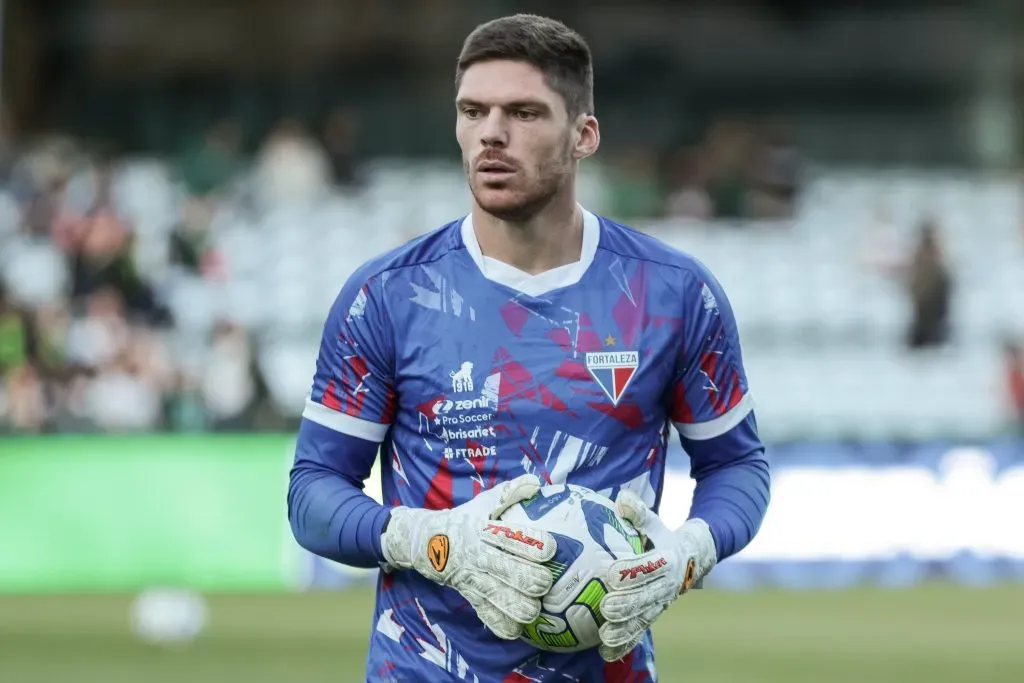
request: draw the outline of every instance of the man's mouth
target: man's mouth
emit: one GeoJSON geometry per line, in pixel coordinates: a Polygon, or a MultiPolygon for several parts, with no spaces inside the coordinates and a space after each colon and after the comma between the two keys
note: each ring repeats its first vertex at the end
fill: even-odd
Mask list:
{"type": "Polygon", "coordinates": [[[489,160],[478,163],[477,168],[478,173],[486,178],[497,179],[507,177],[515,172],[514,167],[510,164],[500,161],[489,160]]]}

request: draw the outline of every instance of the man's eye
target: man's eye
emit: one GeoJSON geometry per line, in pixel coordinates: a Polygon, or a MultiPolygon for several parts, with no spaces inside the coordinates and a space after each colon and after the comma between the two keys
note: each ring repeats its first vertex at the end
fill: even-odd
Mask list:
{"type": "Polygon", "coordinates": [[[471,119],[479,117],[480,113],[480,109],[470,107],[463,109],[463,115],[466,117],[471,119]]]}
{"type": "Polygon", "coordinates": [[[526,110],[517,110],[514,114],[515,118],[524,121],[529,121],[533,120],[537,118],[537,113],[532,111],[526,110]]]}

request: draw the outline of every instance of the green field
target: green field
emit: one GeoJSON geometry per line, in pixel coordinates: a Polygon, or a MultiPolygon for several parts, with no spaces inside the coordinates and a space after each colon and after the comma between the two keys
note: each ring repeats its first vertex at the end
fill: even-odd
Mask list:
{"type": "MultiPolygon", "coordinates": [[[[687,595],[659,622],[656,633],[661,680],[665,683],[987,683],[1024,681],[1024,586],[977,589],[929,586],[908,591],[867,590],[827,593],[766,591],[744,594],[708,591],[687,595]]],[[[210,628],[191,646],[163,648],[144,645],[134,639],[128,628],[128,597],[0,597],[0,680],[4,683],[206,683],[361,682],[372,595],[360,590],[344,593],[267,596],[210,596],[210,628]]]]}

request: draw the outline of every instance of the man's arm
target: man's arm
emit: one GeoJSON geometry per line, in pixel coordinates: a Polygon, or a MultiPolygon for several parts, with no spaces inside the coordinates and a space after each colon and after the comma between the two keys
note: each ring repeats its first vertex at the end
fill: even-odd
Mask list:
{"type": "Polygon", "coordinates": [[[691,460],[691,474],[697,482],[688,520],[678,529],[671,530],[632,492],[623,493],[616,501],[619,513],[633,524],[647,541],[649,550],[639,557],[616,561],[606,575],[608,594],[602,599],[601,656],[608,661],[617,661],[633,649],[659,615],[687,590],[698,586],[715,564],[745,547],[759,530],[770,499],[769,467],[757,430],[743,365],[735,319],[724,292],[710,273],[703,269],[687,274],[683,292],[683,341],[671,398],[670,415],[691,460]],[[637,573],[636,565],[653,569],[637,573]]]}
{"type": "Polygon", "coordinates": [[[369,475],[393,417],[396,398],[392,379],[393,351],[390,321],[380,306],[380,279],[355,273],[335,301],[325,323],[311,392],[303,412],[288,492],[288,518],[297,543],[314,554],[351,566],[372,567],[385,561],[380,537],[390,516],[391,508],[380,505],[363,492],[363,483],[369,475]]]}
{"type": "Polygon", "coordinates": [[[555,540],[548,532],[512,525],[517,534],[498,534],[487,528],[491,519],[497,519],[504,510],[536,493],[540,486],[538,477],[526,474],[485,491],[469,502],[448,511],[381,506],[361,491],[396,411],[394,336],[390,317],[384,309],[383,279],[357,272],[336,299],[324,328],[312,391],[304,409],[288,494],[288,518],[297,542],[312,553],[353,566],[370,567],[380,564],[392,569],[412,570],[437,583],[455,588],[469,603],[486,626],[499,637],[515,640],[540,612],[540,601],[550,588],[553,577],[543,564],[554,556],[555,540]]]}
{"type": "Polygon", "coordinates": [[[306,417],[300,425],[294,466],[291,471],[288,495],[289,522],[297,542],[308,551],[331,560],[355,567],[373,567],[385,561],[381,547],[381,536],[390,514],[390,508],[381,505],[363,493],[363,482],[369,474],[380,444],[338,433],[306,417]]]}
{"type": "Polygon", "coordinates": [[[683,447],[691,457],[691,475],[696,481],[689,518],[706,521],[715,543],[717,561],[722,561],[746,547],[759,530],[770,500],[770,472],[765,450],[758,438],[754,414],[750,412],[740,424],[721,436],[701,441],[682,438],[683,447]]]}
{"type": "Polygon", "coordinates": [[[685,289],[683,348],[673,394],[672,417],[683,447],[691,459],[691,475],[696,482],[689,518],[707,523],[714,542],[718,562],[744,549],[759,530],[770,500],[770,475],[764,447],[758,435],[753,403],[743,365],[737,324],[726,294],[710,272],[703,270],[692,274],[685,289]]]}

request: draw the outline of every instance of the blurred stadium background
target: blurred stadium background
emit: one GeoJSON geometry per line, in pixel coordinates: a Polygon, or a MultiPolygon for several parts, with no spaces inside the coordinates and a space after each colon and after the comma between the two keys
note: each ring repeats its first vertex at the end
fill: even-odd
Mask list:
{"type": "MultiPolygon", "coordinates": [[[[667,682],[1023,681],[1024,667],[1024,190],[1020,171],[1024,60],[1024,6],[1012,0],[947,3],[904,0],[620,2],[475,0],[7,0],[3,2],[0,137],[0,682],[361,681],[373,577],[313,559],[293,544],[285,521],[284,496],[294,428],[310,381],[320,324],[341,283],[362,260],[462,214],[467,206],[451,115],[453,63],[464,35],[481,21],[518,10],[561,17],[586,35],[594,50],[603,150],[583,168],[582,200],[589,208],[652,232],[707,262],[723,281],[739,318],[748,370],[774,469],[774,500],[761,534],[745,553],[719,566],[704,593],[687,597],[658,626],[661,678],[667,682]]],[[[685,454],[675,451],[664,515],[681,521],[690,501],[685,454]]]]}

